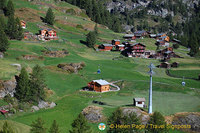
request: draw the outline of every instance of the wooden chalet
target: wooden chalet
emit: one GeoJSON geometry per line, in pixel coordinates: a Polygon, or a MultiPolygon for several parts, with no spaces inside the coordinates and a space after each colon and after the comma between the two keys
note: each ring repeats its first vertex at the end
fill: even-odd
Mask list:
{"type": "Polygon", "coordinates": [[[169,42],[170,40],[169,36],[163,36],[158,38],[160,39],[158,40],[163,40],[169,42]]]}
{"type": "Polygon", "coordinates": [[[146,31],[142,30],[143,31],[138,31],[134,32],[135,37],[138,38],[146,36],[148,33],[146,31]]]}
{"type": "Polygon", "coordinates": [[[117,45],[116,48],[117,51],[123,51],[125,49],[125,45],[117,45]]]}
{"type": "Polygon", "coordinates": [[[165,40],[157,40],[156,45],[164,46],[165,44],[165,40]]]}
{"type": "Polygon", "coordinates": [[[58,39],[57,34],[57,32],[55,30],[51,29],[41,29],[40,32],[40,36],[41,36],[43,40],[57,40],[58,39]]]}
{"type": "Polygon", "coordinates": [[[133,105],[138,107],[145,108],[146,107],[145,102],[146,101],[145,98],[134,98],[133,101],[133,105]]]}
{"type": "Polygon", "coordinates": [[[167,36],[165,33],[158,33],[156,36],[158,40],[160,37],[167,36]]]}
{"type": "Polygon", "coordinates": [[[134,34],[127,34],[123,36],[124,39],[129,40],[135,40],[136,38],[134,34]]]}
{"type": "Polygon", "coordinates": [[[100,44],[98,48],[101,50],[99,51],[111,51],[113,49],[114,45],[110,44],[101,44],[101,46],[100,44]]]}
{"type": "Polygon", "coordinates": [[[98,80],[94,80],[88,83],[88,88],[91,90],[98,92],[106,92],[110,91],[110,83],[105,80],[100,79],[98,80]]]}
{"type": "Polygon", "coordinates": [[[144,44],[138,43],[134,43],[136,44],[130,44],[126,47],[124,51],[122,51],[122,54],[129,57],[139,57],[144,56],[146,46],[144,44]]]}
{"type": "Polygon", "coordinates": [[[120,40],[116,39],[112,40],[112,45],[120,45],[120,40]]]}
{"type": "Polygon", "coordinates": [[[26,29],[26,22],[22,20],[20,22],[22,28],[25,29],[26,29]]]}

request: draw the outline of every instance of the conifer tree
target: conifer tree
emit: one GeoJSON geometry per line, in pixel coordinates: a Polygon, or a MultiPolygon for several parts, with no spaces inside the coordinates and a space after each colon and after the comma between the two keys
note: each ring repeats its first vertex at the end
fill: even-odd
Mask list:
{"type": "Polygon", "coordinates": [[[72,126],[72,130],[68,131],[71,133],[91,133],[90,126],[89,126],[87,121],[83,114],[81,113],[80,113],[77,118],[73,121],[72,126]]]}
{"type": "Polygon", "coordinates": [[[33,69],[33,70],[30,76],[30,86],[31,100],[35,102],[39,102],[40,100],[44,100],[45,98],[45,91],[44,93],[45,81],[43,71],[43,69],[38,65],[36,65],[33,69]]]}
{"type": "Polygon", "coordinates": [[[55,21],[54,19],[55,19],[54,13],[53,12],[51,8],[49,8],[46,14],[46,16],[44,20],[45,22],[51,25],[53,25],[55,21]]]}
{"type": "MultiPolygon", "coordinates": [[[[150,119],[148,123],[150,126],[150,124],[160,126],[160,125],[164,125],[166,128],[166,124],[165,119],[161,113],[156,111],[156,113],[155,111],[151,117],[150,115],[150,119]]],[[[162,133],[167,132],[167,129],[165,128],[151,128],[149,125],[147,130],[148,132],[149,133],[162,133]]]]}
{"type": "Polygon", "coordinates": [[[13,15],[14,17],[14,13],[15,11],[14,6],[12,0],[9,0],[7,4],[6,11],[5,10],[5,15],[8,16],[13,15]]]}
{"type": "Polygon", "coordinates": [[[0,9],[4,10],[6,7],[6,5],[7,1],[5,0],[0,0],[0,9]]]}
{"type": "Polygon", "coordinates": [[[4,17],[2,16],[0,16],[0,26],[3,30],[5,33],[6,28],[6,24],[4,20],[4,17]]]}
{"type": "Polygon", "coordinates": [[[90,18],[93,18],[93,9],[92,0],[87,0],[87,5],[86,3],[87,7],[86,11],[88,15],[90,18]]]}
{"type": "Polygon", "coordinates": [[[21,72],[17,81],[17,85],[15,91],[16,89],[15,97],[21,102],[26,102],[24,101],[28,100],[29,93],[30,93],[29,78],[28,74],[25,68],[23,67],[21,70],[21,72]]]}
{"type": "Polygon", "coordinates": [[[38,119],[33,122],[32,121],[31,128],[32,126],[31,131],[30,133],[46,133],[46,128],[44,126],[45,122],[39,117],[38,119]]]}
{"type": "Polygon", "coordinates": [[[1,26],[0,27],[0,52],[6,52],[6,51],[8,48],[9,44],[8,39],[6,35],[1,26]]]}
{"type": "Polygon", "coordinates": [[[86,42],[89,48],[90,46],[90,48],[94,47],[94,46],[96,42],[96,33],[91,31],[87,34],[86,42]]]}
{"type": "Polygon", "coordinates": [[[11,39],[16,39],[17,34],[16,36],[17,30],[17,25],[13,15],[10,15],[8,18],[8,20],[6,28],[6,33],[9,37],[11,39]]]}
{"type": "Polygon", "coordinates": [[[3,125],[3,128],[0,132],[1,133],[14,133],[14,131],[11,126],[11,124],[10,126],[6,120],[3,125]]]}
{"type": "Polygon", "coordinates": [[[22,40],[23,36],[23,31],[19,18],[17,17],[15,21],[16,23],[17,28],[16,39],[18,40],[22,40]]]}
{"type": "Polygon", "coordinates": [[[95,34],[98,35],[98,26],[96,22],[94,29],[95,34]]]}
{"type": "Polygon", "coordinates": [[[49,133],[60,133],[58,124],[57,124],[56,120],[54,120],[50,128],[49,133]]]}

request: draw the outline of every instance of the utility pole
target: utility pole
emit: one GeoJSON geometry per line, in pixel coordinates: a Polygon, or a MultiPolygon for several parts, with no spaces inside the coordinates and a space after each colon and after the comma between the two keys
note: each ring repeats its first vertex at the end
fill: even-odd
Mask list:
{"type": "Polygon", "coordinates": [[[154,72],[153,73],[153,68],[155,68],[155,67],[152,62],[148,67],[150,68],[150,71],[148,72],[150,75],[150,81],[149,94],[149,102],[148,113],[151,114],[152,114],[152,76],[154,72]]]}

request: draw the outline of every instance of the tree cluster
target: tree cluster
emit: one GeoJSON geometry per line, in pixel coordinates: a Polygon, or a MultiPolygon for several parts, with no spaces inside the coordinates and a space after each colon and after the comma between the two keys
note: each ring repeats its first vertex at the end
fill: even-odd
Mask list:
{"type": "Polygon", "coordinates": [[[15,10],[14,7],[13,2],[10,0],[8,2],[5,0],[1,0],[0,3],[0,10],[3,10],[6,17],[7,15],[8,19],[7,23],[6,24],[4,16],[0,16],[0,52],[5,52],[8,48],[9,45],[8,38],[10,39],[14,39],[21,40],[23,37],[23,30],[21,26],[21,24],[19,18],[15,18],[14,15],[15,10]]]}
{"type": "Polygon", "coordinates": [[[77,6],[81,8],[81,9],[85,9],[87,14],[91,19],[97,23],[102,24],[107,26],[111,29],[116,32],[120,32],[122,31],[120,18],[116,16],[116,14],[109,13],[108,9],[107,11],[106,9],[101,1],[91,0],[64,0],[69,3],[77,6]]]}
{"type": "MultiPolygon", "coordinates": [[[[144,132],[144,130],[143,130],[136,128],[116,128],[115,124],[116,125],[130,125],[134,124],[137,125],[141,125],[141,122],[138,116],[134,113],[127,114],[123,114],[122,110],[119,108],[109,117],[108,121],[108,125],[109,127],[111,126],[114,128],[109,128],[108,131],[108,133],[133,133],[144,132]],[[113,125],[115,126],[112,126],[113,125]]],[[[150,115],[150,119],[147,124],[148,124],[145,129],[145,131],[145,132],[150,133],[163,133],[169,131],[166,128],[160,129],[151,128],[150,124],[155,125],[166,125],[165,119],[162,115],[162,114],[156,111],[156,113],[155,111],[151,117],[150,115]]]]}
{"type": "MultiPolygon", "coordinates": [[[[31,127],[32,127],[30,133],[47,133],[47,127],[46,129],[44,125],[45,123],[39,116],[39,118],[32,122],[31,127]]],[[[57,124],[56,120],[54,120],[48,132],[49,133],[60,133],[59,125],[57,124]]]]}
{"type": "Polygon", "coordinates": [[[91,130],[89,125],[88,124],[87,120],[83,114],[81,113],[80,113],[77,118],[73,121],[72,126],[72,130],[69,130],[70,133],[91,133],[91,130]]]}
{"type": "Polygon", "coordinates": [[[45,82],[44,78],[43,69],[38,65],[36,65],[33,69],[32,73],[30,74],[29,75],[25,68],[22,68],[19,77],[17,79],[17,85],[15,91],[16,89],[15,97],[21,102],[33,102],[37,103],[41,100],[44,100],[45,98],[45,91],[44,93],[45,82]]]}

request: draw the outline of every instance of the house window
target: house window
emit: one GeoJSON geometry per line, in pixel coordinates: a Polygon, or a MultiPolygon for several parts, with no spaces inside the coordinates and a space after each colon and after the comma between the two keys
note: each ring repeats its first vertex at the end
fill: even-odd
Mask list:
{"type": "Polygon", "coordinates": [[[142,104],[141,100],[139,103],[138,101],[138,104],[142,104]]]}

